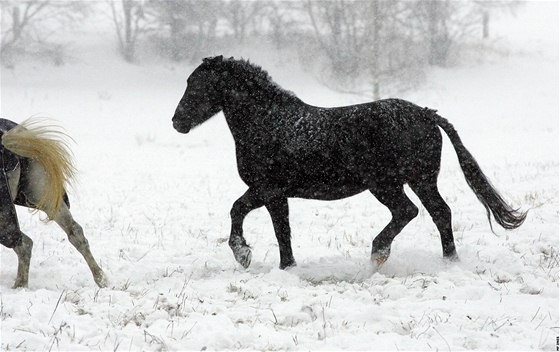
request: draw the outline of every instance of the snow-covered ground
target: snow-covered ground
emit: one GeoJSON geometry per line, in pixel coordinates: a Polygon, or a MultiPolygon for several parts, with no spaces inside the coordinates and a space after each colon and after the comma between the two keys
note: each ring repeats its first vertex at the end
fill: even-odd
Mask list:
{"type": "MultiPolygon", "coordinates": [[[[174,64],[126,64],[118,59],[111,46],[91,33],[82,33],[82,55],[62,68],[37,63],[20,64],[1,72],[1,116],[20,121],[33,114],[55,117],[76,141],[73,147],[79,170],[79,183],[70,192],[73,213],[84,228],[94,254],[110,279],[110,288],[97,289],[85,263],[56,224],[43,225],[38,216],[19,208],[21,227],[35,242],[28,289],[12,289],[17,261],[14,252],[1,247],[0,300],[1,350],[220,350],[224,349],[297,350],[555,350],[559,324],[558,152],[559,114],[558,67],[558,3],[532,2],[521,9],[515,18],[505,17],[493,24],[495,53],[478,62],[447,69],[433,69],[424,85],[402,97],[437,110],[454,124],[464,142],[496,186],[512,204],[530,210],[526,223],[517,230],[507,232],[495,226],[497,234],[491,233],[483,208],[465,183],[452,148],[445,138],[442,172],[439,179],[441,191],[453,212],[453,226],[461,262],[449,264],[442,260],[439,235],[424,208],[394,242],[390,259],[376,272],[368,262],[372,238],[389,222],[390,212],[368,193],[333,202],[290,199],[294,253],[299,266],[286,271],[278,270],[278,248],[268,214],[262,208],[251,213],[245,221],[245,236],[253,248],[253,264],[245,271],[235,261],[227,244],[230,204],[246,190],[236,171],[233,141],[221,114],[186,136],[174,132],[170,120],[193,66],[174,64]]],[[[300,70],[271,63],[262,63],[276,81],[311,104],[331,106],[356,103],[358,98],[329,91],[300,70]]],[[[419,200],[407,190],[417,205],[419,200]]]]}

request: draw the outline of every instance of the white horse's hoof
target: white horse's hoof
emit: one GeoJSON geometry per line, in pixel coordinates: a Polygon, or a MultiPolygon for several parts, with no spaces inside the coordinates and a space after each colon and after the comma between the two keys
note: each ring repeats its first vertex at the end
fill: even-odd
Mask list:
{"type": "Polygon", "coordinates": [[[94,280],[98,287],[102,288],[106,288],[108,285],[108,280],[106,276],[103,272],[94,275],[94,280]]]}

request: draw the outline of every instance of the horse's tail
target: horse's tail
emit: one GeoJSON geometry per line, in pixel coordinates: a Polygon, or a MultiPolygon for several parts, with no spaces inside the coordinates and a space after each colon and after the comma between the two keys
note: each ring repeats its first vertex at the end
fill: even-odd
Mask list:
{"type": "Polygon", "coordinates": [[[50,125],[44,125],[45,119],[32,118],[27,120],[3,134],[1,141],[5,148],[18,155],[37,161],[43,168],[45,172],[45,184],[42,192],[37,201],[33,206],[44,211],[47,215],[49,221],[54,219],[60,207],[67,197],[65,191],[65,185],[69,184],[73,181],[75,174],[75,169],[72,156],[65,140],[69,137],[56,126],[50,125]]]}
{"type": "Polygon", "coordinates": [[[522,212],[509,206],[483,173],[480,167],[470,152],[466,149],[453,125],[444,118],[436,114],[434,110],[430,110],[433,121],[445,131],[454,147],[462,170],[468,185],[473,191],[486,210],[490,226],[492,226],[490,216],[492,214],[496,222],[505,229],[514,229],[522,225],[528,212],[522,212]]]}

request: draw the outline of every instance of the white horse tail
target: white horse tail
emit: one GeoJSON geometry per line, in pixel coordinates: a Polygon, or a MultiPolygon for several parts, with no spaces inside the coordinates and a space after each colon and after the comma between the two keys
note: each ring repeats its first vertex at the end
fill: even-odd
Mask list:
{"type": "Polygon", "coordinates": [[[74,179],[76,171],[71,153],[65,140],[70,137],[57,126],[52,124],[43,124],[49,120],[42,118],[30,118],[3,134],[1,141],[5,148],[18,155],[38,162],[43,168],[45,172],[45,177],[43,190],[37,201],[33,206],[45,212],[48,217],[48,221],[54,220],[63,201],[66,185],[70,185],[74,179]]]}

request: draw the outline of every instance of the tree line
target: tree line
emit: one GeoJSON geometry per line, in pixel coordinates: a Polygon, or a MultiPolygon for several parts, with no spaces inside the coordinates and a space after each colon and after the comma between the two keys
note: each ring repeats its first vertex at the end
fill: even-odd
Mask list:
{"type": "Polygon", "coordinates": [[[172,61],[194,61],[223,49],[266,41],[274,51],[295,50],[307,65],[319,67],[323,82],[337,89],[379,98],[389,89],[399,89],[399,81],[406,90],[407,77],[418,77],[428,66],[447,66],[453,52],[457,52],[465,43],[474,40],[483,41],[491,36],[491,19],[498,12],[515,10],[520,3],[511,1],[453,0],[398,0],[394,1],[378,0],[258,0],[108,0],[104,2],[45,0],[2,0],[2,35],[0,56],[3,65],[13,65],[16,57],[39,53],[51,59],[54,64],[63,64],[67,49],[57,38],[56,34],[71,29],[101,11],[111,20],[114,30],[114,40],[123,59],[129,62],[141,60],[138,48],[143,43],[150,42],[158,54],[172,61]],[[366,86],[363,92],[351,87],[366,86]],[[366,85],[356,85],[356,80],[361,80],[366,85]]]}

